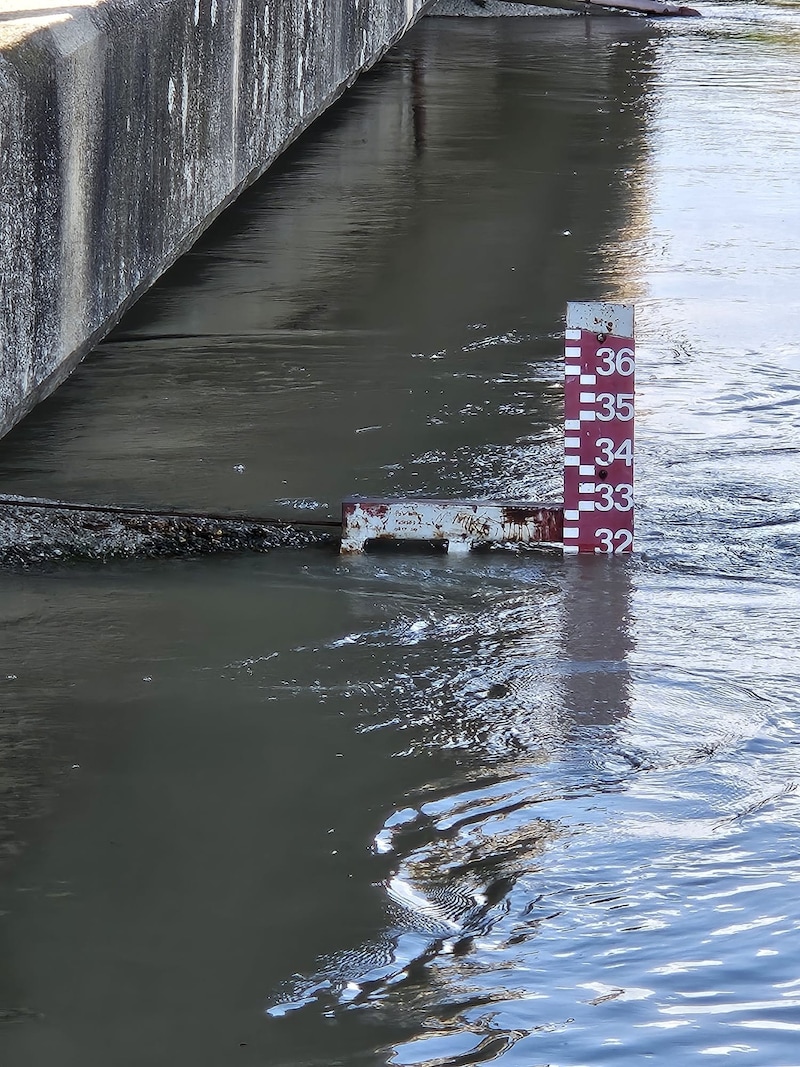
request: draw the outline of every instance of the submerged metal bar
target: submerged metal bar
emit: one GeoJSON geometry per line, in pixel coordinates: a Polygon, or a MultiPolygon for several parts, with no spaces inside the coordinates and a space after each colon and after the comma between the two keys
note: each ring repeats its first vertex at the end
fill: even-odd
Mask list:
{"type": "Polygon", "coordinates": [[[150,508],[143,506],[100,505],[0,495],[0,507],[57,511],[86,512],[103,515],[139,518],[145,517],[157,519],[175,519],[195,521],[229,522],[263,526],[293,527],[297,526],[328,527],[332,528],[340,526],[340,521],[333,519],[319,519],[314,517],[296,518],[281,518],[257,516],[236,513],[192,512],[150,508]]]}
{"type": "Polygon", "coordinates": [[[105,560],[128,557],[153,558],[247,552],[265,553],[280,548],[302,548],[314,546],[339,546],[339,529],[328,527],[330,520],[310,519],[293,526],[290,520],[260,519],[249,516],[226,516],[79,504],[64,502],[6,498],[0,500],[0,565],[27,565],[66,559],[105,560]]]}
{"type": "Polygon", "coordinates": [[[129,557],[152,558],[246,552],[264,553],[279,548],[302,548],[318,545],[339,547],[339,523],[334,520],[308,517],[296,520],[220,513],[199,513],[2,496],[0,500],[0,565],[27,565],[66,559],[106,560],[129,557]]]}

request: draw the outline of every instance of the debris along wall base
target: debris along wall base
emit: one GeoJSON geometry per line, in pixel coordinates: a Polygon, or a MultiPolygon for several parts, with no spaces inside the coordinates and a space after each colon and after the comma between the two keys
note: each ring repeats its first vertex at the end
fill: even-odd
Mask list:
{"type": "Polygon", "coordinates": [[[73,0],[64,6],[49,0],[0,0],[0,436],[59,385],[128,307],[187,248],[226,205],[411,26],[429,0],[280,0],[73,0]]]}
{"type": "Polygon", "coordinates": [[[372,544],[411,541],[443,544],[449,552],[463,552],[493,544],[561,544],[565,553],[611,554],[633,550],[633,460],[634,428],[634,312],[631,306],[598,302],[569,302],[567,309],[565,340],[564,504],[544,504],[496,501],[348,499],[342,505],[342,554],[362,552],[372,544]]]}
{"type": "Polygon", "coordinates": [[[644,14],[653,17],[700,17],[700,12],[691,7],[654,0],[436,0],[428,14],[438,17],[473,17],[573,15],[607,15],[612,11],[624,14],[644,14]]]}

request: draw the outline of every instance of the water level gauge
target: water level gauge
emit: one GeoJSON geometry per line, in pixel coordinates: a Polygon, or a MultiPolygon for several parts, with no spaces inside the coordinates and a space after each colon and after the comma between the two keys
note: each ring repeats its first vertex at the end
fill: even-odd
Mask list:
{"type": "Polygon", "coordinates": [[[614,553],[633,550],[634,400],[635,360],[633,306],[604,303],[568,303],[565,339],[565,364],[564,511],[563,544],[565,553],[614,553]]]}

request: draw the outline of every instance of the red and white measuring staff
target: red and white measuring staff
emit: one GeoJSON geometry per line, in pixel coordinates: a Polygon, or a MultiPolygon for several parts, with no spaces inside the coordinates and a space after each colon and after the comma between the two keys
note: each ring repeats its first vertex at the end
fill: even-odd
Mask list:
{"type": "Polygon", "coordinates": [[[634,393],[635,359],[633,306],[615,304],[570,302],[567,306],[565,341],[565,409],[564,512],[563,544],[565,553],[617,553],[633,550],[634,509],[633,484],[634,462],[634,393]]]}

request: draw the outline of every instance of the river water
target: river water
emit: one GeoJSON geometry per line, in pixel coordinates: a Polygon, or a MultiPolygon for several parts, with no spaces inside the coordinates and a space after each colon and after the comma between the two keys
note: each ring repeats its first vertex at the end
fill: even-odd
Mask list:
{"type": "Polygon", "coordinates": [[[333,514],[345,494],[559,496],[562,314],[568,298],[634,301],[638,327],[637,553],[629,560],[492,553],[471,558],[385,554],[342,560],[327,548],[184,560],[50,563],[1,573],[0,766],[0,1060],[9,1067],[468,1065],[624,1065],[646,1061],[784,1067],[800,1064],[800,666],[798,659],[800,228],[800,5],[706,5],[703,20],[549,19],[426,20],[232,208],[63,387],[1,445],[4,492],[290,515],[298,508],[333,514]]]}

